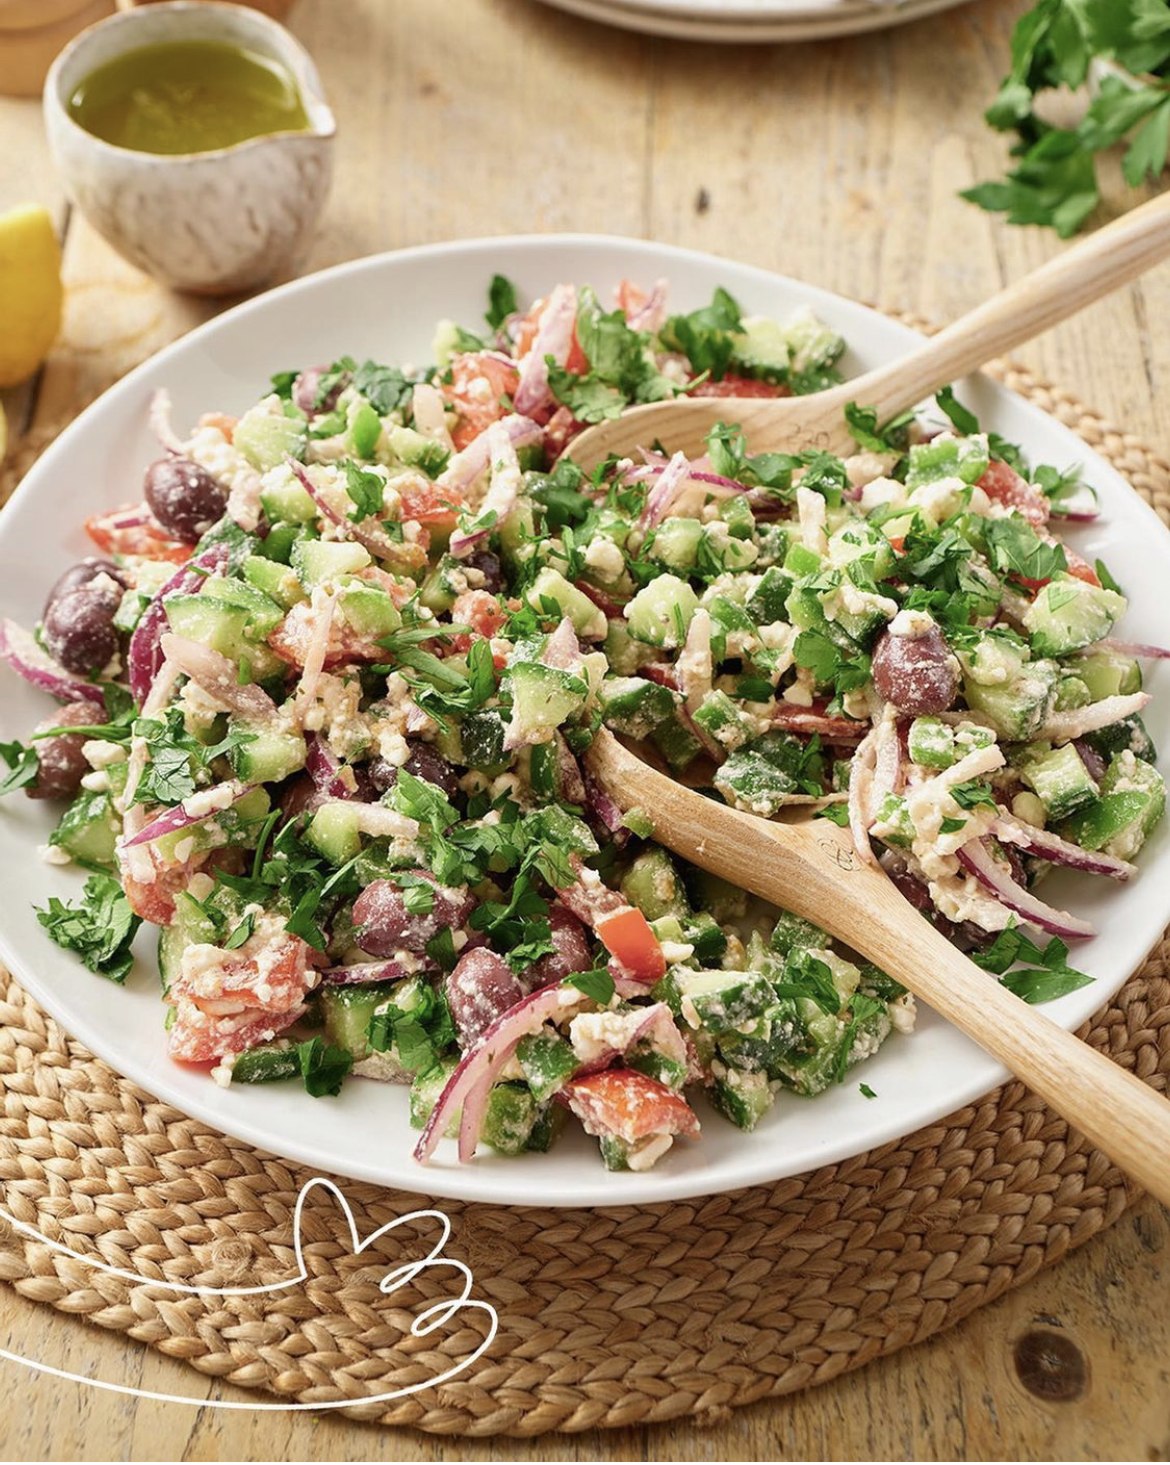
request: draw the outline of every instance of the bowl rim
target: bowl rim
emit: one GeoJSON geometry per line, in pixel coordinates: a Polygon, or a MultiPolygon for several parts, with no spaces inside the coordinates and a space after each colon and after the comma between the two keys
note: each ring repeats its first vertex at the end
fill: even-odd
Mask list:
{"type": "MultiPolygon", "coordinates": [[[[907,348],[922,335],[905,323],[850,296],[733,257],[642,238],[582,232],[487,236],[423,243],[345,261],[285,283],[238,304],[153,354],[91,403],[47,451],[14,492],[10,505],[22,508],[36,493],[63,449],[81,436],[81,426],[135,396],[151,377],[198,341],[205,347],[228,322],[239,323],[344,277],[366,278],[389,266],[457,259],[461,265],[498,266],[506,253],[516,273],[575,250],[626,253],[655,268],[673,271],[674,266],[726,267],[742,277],[742,287],[796,286],[804,303],[841,309],[892,330],[907,348]]],[[[54,988],[8,927],[0,924],[0,952],[23,987],[71,1033],[123,1075],[203,1124],[299,1164],[416,1194],[506,1205],[532,1204],[517,1194],[539,1171],[522,1171],[508,1162],[461,1167],[449,1160],[426,1168],[379,1163],[376,1154],[337,1153],[279,1124],[279,1134],[268,1128],[268,1115],[248,1107],[227,1113],[205,1089],[184,1094],[166,1080],[166,1064],[122,1046],[113,1055],[107,1039],[68,999],[68,988],[54,988]]],[[[625,1176],[619,1185],[609,1185],[598,1165],[590,1188],[578,1180],[566,1190],[541,1195],[540,1204],[552,1207],[638,1207],[740,1191],[850,1159],[867,1150],[898,1140],[999,1086],[1009,1078],[1007,1069],[984,1053],[977,1072],[965,1072],[959,1088],[925,1098],[909,1123],[890,1105],[863,1146],[821,1133],[802,1151],[800,1167],[749,1152],[738,1153],[731,1174],[718,1174],[719,1164],[625,1176]]],[[[1102,458],[1057,415],[999,383],[974,373],[967,381],[982,384],[1009,409],[1040,420],[1082,458],[1093,461],[1128,494],[1134,515],[1156,541],[1160,555],[1170,555],[1170,533],[1148,502],[1132,491],[1119,467],[1102,458]]],[[[1064,999],[1053,1017],[1069,1030],[1078,1026],[1137,969],[1160,935],[1160,928],[1133,953],[1124,977],[1106,978],[1064,999]]],[[[1164,829],[1159,843],[1160,859],[1170,852],[1164,829]]]]}
{"type": "Polygon", "coordinates": [[[277,141],[302,145],[332,142],[338,131],[336,117],[328,101],[315,61],[303,43],[284,25],[260,10],[223,0],[168,0],[106,15],[75,35],[55,58],[45,78],[41,96],[47,124],[59,122],[86,145],[120,160],[132,159],[142,167],[162,168],[218,161],[277,141]],[[275,43],[269,57],[287,66],[302,97],[310,123],[309,129],[267,132],[221,148],[170,154],[154,153],[113,144],[82,127],[72,115],[62,92],[64,74],[99,32],[115,27],[126,29],[128,38],[118,55],[152,43],[146,40],[134,42],[134,26],[155,25],[159,16],[188,14],[214,17],[218,13],[223,20],[231,19],[254,28],[256,35],[275,43]]]}

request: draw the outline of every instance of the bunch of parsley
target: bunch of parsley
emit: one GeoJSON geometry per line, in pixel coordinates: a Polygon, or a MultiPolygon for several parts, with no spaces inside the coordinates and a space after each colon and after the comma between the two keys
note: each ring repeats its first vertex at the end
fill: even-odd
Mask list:
{"type": "Polygon", "coordinates": [[[981,183],[962,195],[987,210],[1007,213],[1009,223],[1051,226],[1064,239],[1077,232],[1100,200],[1095,155],[1124,141],[1128,144],[1122,163],[1125,180],[1133,189],[1164,171],[1170,146],[1170,0],[1041,0],[1018,21],[1011,41],[1011,68],[985,118],[994,129],[1016,133],[1015,164],[1004,180],[981,183]],[[1106,75],[1083,120],[1074,128],[1054,127],[1036,114],[1036,98],[1046,90],[1084,86],[1094,59],[1114,64],[1128,75],[1106,75]]]}

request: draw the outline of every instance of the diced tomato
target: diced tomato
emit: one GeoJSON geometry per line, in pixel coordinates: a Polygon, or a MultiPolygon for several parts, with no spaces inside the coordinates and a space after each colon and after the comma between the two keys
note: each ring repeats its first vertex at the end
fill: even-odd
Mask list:
{"type": "MultiPolygon", "coordinates": [[[[293,607],[268,638],[268,645],[282,660],[299,669],[303,669],[307,652],[313,640],[316,614],[308,602],[293,607]]],[[[329,644],[324,663],[326,669],[352,660],[375,662],[385,660],[387,653],[373,641],[359,635],[340,614],[335,614],[330,630],[329,644]]]]}
{"type": "Polygon", "coordinates": [[[693,389],[688,395],[695,397],[718,398],[771,398],[784,397],[792,395],[786,386],[734,375],[727,375],[718,381],[707,380],[693,389]]]}
{"type": "Polygon", "coordinates": [[[650,296],[641,287],[628,280],[621,280],[616,292],[617,304],[628,319],[637,314],[645,305],[650,296]]]}
{"type": "Polygon", "coordinates": [[[453,623],[471,625],[475,634],[461,633],[451,638],[451,645],[456,651],[466,652],[477,636],[489,639],[496,635],[507,619],[506,613],[495,596],[485,590],[468,590],[458,596],[452,608],[451,617],[453,623]]]}
{"type": "Polygon", "coordinates": [[[1077,578],[1091,585],[1100,586],[1101,582],[1093,566],[1075,551],[1071,550],[1066,543],[1064,548],[1068,566],[1068,574],[1072,577],[1077,578]]]}
{"type": "Polygon", "coordinates": [[[1038,488],[1024,480],[1009,464],[994,458],[977,484],[993,502],[1015,509],[1037,529],[1047,524],[1049,516],[1049,504],[1044,494],[1038,488]]]}
{"type": "Polygon", "coordinates": [[[642,911],[634,907],[626,907],[621,910],[605,916],[596,923],[595,930],[602,943],[620,965],[636,978],[649,984],[658,980],[665,974],[666,964],[661,944],[642,911]]]}
{"type": "Polygon", "coordinates": [[[655,1134],[697,1136],[700,1128],[698,1118],[678,1093],[637,1070],[613,1068],[567,1082],[561,1091],[588,1131],[597,1135],[614,1135],[630,1144],[655,1134]]]}
{"type": "Polygon", "coordinates": [[[544,444],[546,457],[549,462],[555,461],[571,441],[584,430],[587,424],[576,419],[567,407],[559,406],[545,425],[545,437],[544,444]]]}
{"type": "Polygon", "coordinates": [[[208,1018],[191,1004],[185,1004],[177,1010],[178,1016],[167,1033],[167,1050],[170,1057],[181,1062],[210,1064],[269,1040],[296,1022],[307,1011],[303,1005],[282,1013],[262,1012],[255,1016],[208,1018]]]}
{"type": "Polygon", "coordinates": [[[97,547],[107,554],[133,555],[182,564],[191,557],[191,546],[168,536],[159,525],[148,522],[127,527],[117,527],[116,521],[132,512],[132,505],[109,514],[89,517],[85,522],[86,532],[97,547]]]}
{"type": "Polygon", "coordinates": [[[311,948],[298,937],[283,932],[261,950],[247,952],[248,943],[237,952],[227,952],[203,973],[181,972],[171,984],[168,997],[177,1003],[189,1001],[210,1015],[223,1015],[226,1008],[262,1009],[268,1012],[286,1012],[300,1005],[311,988],[309,979],[311,948]]]}
{"type": "MultiPolygon", "coordinates": [[[[459,417],[451,436],[457,450],[463,450],[492,423],[501,419],[507,411],[500,398],[513,396],[519,383],[518,371],[490,352],[456,354],[450,365],[451,381],[439,387],[445,398],[455,406],[459,417]]],[[[421,517],[407,511],[404,505],[403,518],[421,517]]]]}
{"type": "Polygon", "coordinates": [[[211,427],[218,429],[228,443],[233,443],[234,431],[239,419],[220,412],[210,412],[202,415],[198,421],[198,427],[203,428],[211,427]]]}
{"type": "MultiPolygon", "coordinates": [[[[451,490],[418,476],[409,478],[399,486],[402,521],[414,520],[424,525],[450,528],[454,527],[462,498],[451,490]]],[[[468,441],[478,434],[473,433],[468,441]]]]}
{"type": "Polygon", "coordinates": [[[125,894],[132,910],[145,921],[155,925],[166,926],[175,918],[175,895],[186,889],[191,877],[208,858],[208,852],[197,852],[183,863],[165,865],[157,853],[157,846],[149,845],[145,846],[156,871],[155,877],[148,881],[140,880],[130,873],[127,854],[119,853],[119,871],[125,894]]]}

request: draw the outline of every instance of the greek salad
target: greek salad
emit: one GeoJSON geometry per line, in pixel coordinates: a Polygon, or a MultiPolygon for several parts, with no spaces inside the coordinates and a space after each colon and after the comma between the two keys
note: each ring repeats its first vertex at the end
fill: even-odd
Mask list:
{"type": "Polygon", "coordinates": [[[162,392],[150,408],[162,454],[147,468],[141,499],[85,523],[96,551],[58,579],[34,628],[0,624],[0,657],[58,703],[24,742],[0,743],[9,770],[0,788],[62,805],[42,858],[86,871],[84,893],[37,910],[46,934],[98,974],[123,983],[140,926],[156,926],[165,1050],[225,1086],[286,1081],[332,1096],[352,1075],[405,1086],[422,1162],[449,1136],[466,1162],[484,1145],[506,1155],[549,1149],[567,1122],[580,1121],[610,1169],[648,1169],[709,1113],[751,1131],[774,1105],[842,1083],[893,1034],[913,1030],[914,1000],[897,982],[804,920],[766,906],[655,844],[653,809],[620,811],[582,758],[604,725],[711,797],[765,818],[799,804],[848,828],[862,858],[880,861],[918,910],[1026,1001],[1046,1001],[1089,981],[1067,958],[1090,924],[1044,899],[1043,878],[1058,864],[1122,882],[1165,809],[1165,789],[1143,721],[1143,662],[1169,653],[1115,636],[1127,602],[1105,564],[1089,565],[1054,530],[1096,514],[1095,495],[1076,472],[1029,464],[945,389],[921,411],[884,424],[863,403],[847,410],[854,454],[754,452],[736,424],[735,398],[815,391],[837,379],[843,340],[808,310],[785,322],[747,315],[726,291],[689,314],[669,310],[666,288],[623,285],[610,306],[587,287],[560,285],[525,309],[497,275],[481,325],[439,324],[432,366],[403,368],[350,358],[281,372],[242,417],[211,410],[179,433],[162,392]],[[727,414],[696,461],[654,443],[587,476],[561,452],[585,425],[682,392],[728,398],[727,414]]]}

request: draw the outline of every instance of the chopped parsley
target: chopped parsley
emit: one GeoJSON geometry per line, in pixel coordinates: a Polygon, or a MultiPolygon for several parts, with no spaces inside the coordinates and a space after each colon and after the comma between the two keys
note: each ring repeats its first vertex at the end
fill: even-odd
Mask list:
{"type": "Polygon", "coordinates": [[[612,1001],[616,990],[614,980],[607,968],[600,967],[591,970],[569,974],[563,979],[561,985],[575,988],[604,1008],[612,1001]]]}
{"type": "Polygon", "coordinates": [[[971,959],[982,968],[1000,977],[1003,985],[1030,1005],[1048,1002],[1090,984],[1094,978],[1067,965],[1068,946],[1058,938],[1053,938],[1041,949],[1021,932],[1013,920],[988,949],[971,953],[971,959]],[[1015,963],[1031,963],[1017,968],[1015,963]]]}
{"type": "Polygon", "coordinates": [[[0,742],[0,755],[8,765],[9,771],[0,782],[0,796],[34,785],[39,772],[39,761],[35,747],[22,744],[18,741],[0,742]]]}
{"type": "Polygon", "coordinates": [[[133,911],[117,879],[110,875],[94,874],[85,883],[82,900],[76,905],[51,897],[46,908],[36,908],[37,919],[55,943],[76,953],[88,969],[117,983],[123,983],[134,962],[130,947],[141,921],[133,911]]]}
{"type": "Polygon", "coordinates": [[[296,1045],[295,1051],[305,1089],[312,1097],[333,1096],[339,1094],[343,1081],[353,1066],[353,1055],[349,1050],[327,1044],[319,1035],[296,1045]]]}

